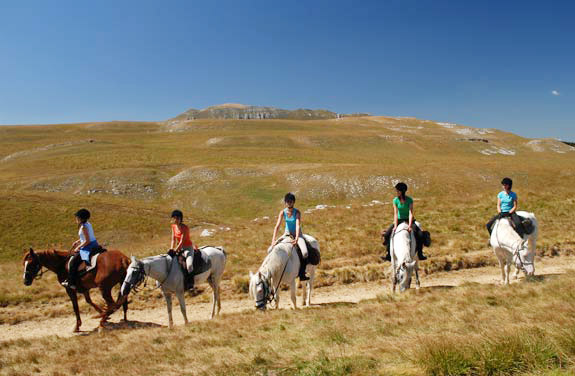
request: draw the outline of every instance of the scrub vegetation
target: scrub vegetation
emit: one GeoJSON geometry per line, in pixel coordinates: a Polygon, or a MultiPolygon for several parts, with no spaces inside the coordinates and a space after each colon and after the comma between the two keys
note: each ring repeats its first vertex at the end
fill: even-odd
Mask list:
{"type": "MultiPolygon", "coordinates": [[[[223,300],[246,293],[248,271],[257,269],[270,242],[274,223],[285,193],[292,190],[297,196],[296,206],[303,211],[304,230],[319,239],[323,256],[317,274],[317,287],[386,278],[388,267],[377,258],[383,251],[378,234],[392,219],[393,184],[402,179],[415,199],[416,218],[432,233],[433,247],[425,250],[432,257],[420,265],[425,273],[495,265],[496,259],[488,247],[484,223],[495,213],[495,199],[502,176],[513,178],[521,209],[534,212],[541,223],[537,254],[541,257],[571,254],[575,248],[572,226],[575,210],[573,161],[575,148],[550,139],[536,142],[496,130],[483,130],[410,118],[354,117],[335,120],[300,121],[286,120],[196,120],[173,127],[168,124],[122,122],[0,128],[0,323],[7,324],[72,314],[69,301],[50,273],[27,289],[22,285],[20,260],[27,247],[67,249],[75,238],[74,211],[81,207],[90,208],[97,239],[107,247],[143,257],[165,252],[169,244],[169,214],[174,207],[183,210],[194,240],[201,245],[224,245],[229,256],[222,287],[223,300]],[[209,237],[199,237],[206,228],[214,233],[209,237]]],[[[100,367],[131,367],[145,373],[137,358],[155,375],[171,372],[151,354],[168,354],[171,364],[185,364],[190,373],[219,373],[336,374],[404,373],[409,374],[539,374],[545,369],[569,369],[574,351],[561,338],[560,322],[546,316],[543,330],[537,331],[538,313],[573,308],[564,288],[574,281],[566,277],[499,291],[491,287],[469,286],[457,291],[430,291],[347,306],[331,306],[299,312],[275,312],[264,315],[234,314],[217,321],[170,332],[160,329],[118,330],[104,337],[75,338],[64,343],[56,338],[3,343],[0,371],[34,373],[32,358],[44,365],[43,357],[62,357],[82,366],[78,373],[96,373],[100,367]],[[103,363],[96,363],[96,351],[85,359],[77,347],[106,348],[103,363]],[[441,317],[461,317],[456,323],[448,323],[441,317]],[[486,296],[493,296],[494,302],[515,302],[490,305],[486,296]],[[510,324],[499,328],[496,323],[508,319],[510,324]],[[181,340],[194,351],[182,351],[181,340]],[[29,356],[17,351],[29,347],[29,356]],[[518,292],[527,296],[522,300],[515,297],[518,292]],[[531,350],[543,355],[529,357],[531,350]]],[[[157,291],[140,294],[136,303],[147,308],[164,304],[157,291]]],[[[565,328],[573,329],[573,322],[565,321],[565,328]]]]}

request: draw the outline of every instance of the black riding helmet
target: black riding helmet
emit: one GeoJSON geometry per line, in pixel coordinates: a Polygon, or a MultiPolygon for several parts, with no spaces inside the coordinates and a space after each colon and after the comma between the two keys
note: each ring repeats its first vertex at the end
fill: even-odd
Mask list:
{"type": "Polygon", "coordinates": [[[284,196],[284,202],[286,203],[291,202],[295,202],[296,200],[295,196],[292,192],[288,193],[284,196]]]}
{"type": "Polygon", "coordinates": [[[179,218],[181,222],[182,220],[183,222],[183,215],[182,211],[178,210],[173,210],[171,214],[171,218],[179,218]]]}
{"type": "Polygon", "coordinates": [[[89,211],[86,209],[82,208],[75,213],[75,216],[80,219],[81,222],[84,223],[88,221],[91,215],[89,211]]]}
{"type": "Polygon", "coordinates": [[[501,184],[504,185],[509,185],[510,189],[512,188],[513,183],[512,179],[511,179],[507,177],[506,177],[502,179],[501,184]]]}
{"type": "Polygon", "coordinates": [[[407,185],[405,184],[406,183],[400,182],[395,185],[395,189],[401,192],[405,193],[408,189],[407,185]]]}

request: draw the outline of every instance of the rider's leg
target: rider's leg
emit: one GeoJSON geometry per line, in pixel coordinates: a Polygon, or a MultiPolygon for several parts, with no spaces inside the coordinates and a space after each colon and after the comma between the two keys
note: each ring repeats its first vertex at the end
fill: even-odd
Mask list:
{"type": "Polygon", "coordinates": [[[515,229],[519,236],[523,238],[523,237],[525,233],[523,225],[520,217],[515,212],[511,214],[510,215],[511,219],[515,227],[515,229]]]}
{"type": "Polygon", "coordinates": [[[387,251],[386,255],[381,258],[385,261],[391,261],[390,248],[390,240],[394,225],[392,223],[388,228],[383,235],[383,242],[386,247],[386,251],[387,251]]]}
{"type": "Polygon", "coordinates": [[[417,253],[419,260],[426,260],[427,258],[423,253],[423,233],[422,231],[417,224],[413,223],[413,229],[416,240],[416,247],[417,253]]]}
{"type": "Polygon", "coordinates": [[[74,289],[76,289],[76,285],[78,270],[78,268],[82,260],[79,253],[76,253],[76,254],[72,256],[69,266],[69,273],[67,281],[62,284],[65,286],[74,289]]]}
{"type": "Polygon", "coordinates": [[[181,250],[182,253],[188,251],[188,257],[186,257],[186,270],[187,272],[184,277],[185,279],[185,286],[184,286],[186,290],[190,290],[194,288],[194,276],[193,271],[194,269],[193,264],[194,254],[194,250],[190,247],[186,247],[181,250]]]}
{"type": "Polygon", "coordinates": [[[497,214],[497,215],[490,219],[490,220],[486,225],[487,230],[489,233],[490,236],[491,234],[493,225],[496,220],[500,218],[500,214],[497,214]]]}
{"type": "Polygon", "coordinates": [[[300,281],[308,280],[310,278],[306,276],[305,270],[307,265],[308,253],[308,251],[307,246],[303,237],[301,236],[297,239],[297,244],[301,252],[302,256],[302,261],[300,266],[299,275],[300,281]]]}

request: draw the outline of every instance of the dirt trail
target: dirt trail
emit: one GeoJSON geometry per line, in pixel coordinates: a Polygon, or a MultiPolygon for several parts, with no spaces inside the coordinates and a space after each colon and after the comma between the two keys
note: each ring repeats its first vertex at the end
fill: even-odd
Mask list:
{"type": "MultiPolygon", "coordinates": [[[[82,314],[83,324],[81,328],[87,332],[76,334],[71,331],[75,323],[73,314],[65,317],[51,318],[41,321],[32,321],[24,322],[13,325],[0,325],[0,341],[19,339],[36,338],[53,335],[65,337],[90,333],[98,327],[98,320],[88,317],[96,312],[92,310],[88,311],[84,310],[82,314]]],[[[357,303],[363,300],[375,298],[378,294],[390,293],[389,281],[381,282],[359,283],[326,287],[314,290],[312,296],[312,306],[317,306],[340,302],[357,303]]],[[[442,286],[458,286],[466,282],[472,282],[484,284],[499,284],[500,278],[499,268],[491,267],[470,269],[432,274],[421,278],[421,287],[426,288],[442,286]]],[[[131,320],[129,324],[119,323],[122,313],[115,313],[110,322],[112,327],[158,327],[167,325],[167,312],[165,307],[140,310],[130,310],[127,317],[131,320]]],[[[558,257],[556,258],[538,260],[536,264],[536,275],[548,275],[561,274],[575,267],[575,257],[558,257]]],[[[222,315],[253,310],[253,301],[246,299],[226,300],[222,301],[222,315]]],[[[187,305],[188,318],[193,321],[199,321],[208,319],[211,308],[211,303],[199,303],[191,304],[188,300],[187,305]]],[[[173,310],[174,325],[183,325],[183,319],[176,299],[174,299],[173,310]]],[[[288,291],[282,291],[281,295],[280,308],[289,310],[290,302],[288,291]]],[[[299,291],[298,304],[301,304],[301,291],[299,291]]],[[[206,288],[204,294],[211,294],[210,289],[206,288]]],[[[512,278],[512,283],[518,282],[512,278]]]]}

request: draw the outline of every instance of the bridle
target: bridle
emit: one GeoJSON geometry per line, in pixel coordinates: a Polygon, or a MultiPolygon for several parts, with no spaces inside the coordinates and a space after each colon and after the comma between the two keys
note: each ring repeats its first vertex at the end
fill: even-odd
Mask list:
{"type": "MultiPolygon", "coordinates": [[[[132,267],[132,277],[136,271],[136,277],[134,282],[130,281],[123,281],[130,287],[130,291],[132,291],[136,294],[138,292],[138,288],[144,279],[147,279],[147,274],[145,270],[145,264],[143,264],[140,260],[135,267],[132,267]]],[[[146,284],[147,283],[144,283],[144,288],[146,284]]]]}
{"type": "Polygon", "coordinates": [[[31,255],[31,256],[36,263],[35,267],[33,271],[27,270],[30,268],[30,264],[27,264],[25,268],[24,275],[27,277],[31,275],[31,280],[41,279],[45,271],[37,255],[33,254],[35,255],[31,255]]]}
{"type": "Polygon", "coordinates": [[[256,307],[261,309],[261,308],[266,306],[268,304],[266,303],[271,303],[275,298],[275,291],[271,291],[269,285],[268,278],[263,275],[260,272],[260,279],[256,284],[256,289],[258,286],[262,286],[263,291],[263,295],[261,299],[257,299],[256,302],[256,307]]]}
{"type": "Polygon", "coordinates": [[[263,278],[260,278],[260,281],[256,285],[256,287],[261,285],[264,291],[264,295],[263,295],[262,299],[256,300],[256,307],[260,308],[264,307],[265,309],[266,304],[276,300],[278,290],[282,279],[286,269],[291,257],[292,251],[295,246],[292,246],[288,252],[288,256],[281,274],[278,280],[277,285],[274,289],[270,289],[269,282],[269,278],[264,275],[260,273],[263,278]]]}
{"type": "MultiPolygon", "coordinates": [[[[145,265],[142,261],[138,261],[137,266],[132,268],[133,270],[132,274],[136,271],[137,273],[136,282],[126,281],[124,282],[131,288],[129,289],[136,293],[138,292],[138,288],[144,279],[144,286],[146,288],[149,271],[146,272],[145,265]]],[[[172,267],[173,263],[175,257],[170,257],[172,261],[168,261],[168,257],[164,254],[164,259],[166,260],[167,268],[167,272],[166,276],[163,281],[159,283],[154,289],[161,288],[168,279],[171,272],[172,267]]]]}

